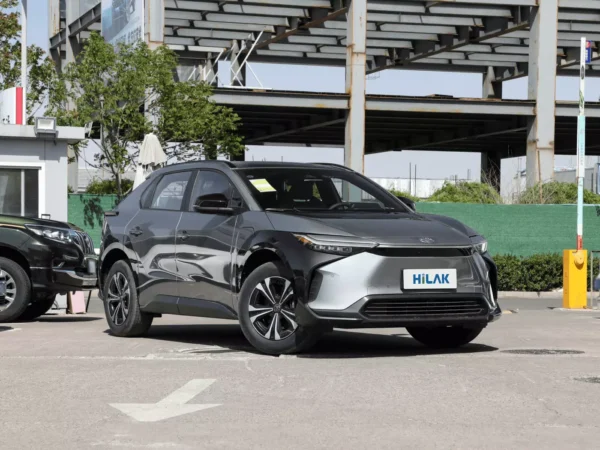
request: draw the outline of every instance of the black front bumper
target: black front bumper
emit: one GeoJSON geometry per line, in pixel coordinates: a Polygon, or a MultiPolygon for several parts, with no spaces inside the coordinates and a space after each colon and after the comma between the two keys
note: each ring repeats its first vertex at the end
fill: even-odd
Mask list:
{"type": "Polygon", "coordinates": [[[70,268],[66,269],[62,268],[54,268],[44,267],[31,269],[31,279],[34,289],[59,293],[64,293],[69,291],[92,290],[97,288],[97,281],[96,260],[95,256],[90,256],[86,258],[86,267],[70,268]]]}
{"type": "Polygon", "coordinates": [[[480,303],[481,307],[478,311],[468,311],[449,308],[445,310],[437,305],[428,303],[432,297],[406,296],[372,296],[363,298],[344,310],[313,310],[304,303],[298,302],[295,310],[297,322],[301,325],[308,327],[339,328],[392,328],[449,326],[453,325],[469,327],[485,327],[489,323],[497,320],[503,315],[500,307],[496,302],[492,307],[482,295],[461,295],[437,297],[450,303],[454,300],[467,300],[480,303]],[[370,314],[369,305],[382,300],[391,305],[395,304],[399,307],[388,308],[389,313],[370,314]],[[410,312],[408,308],[401,308],[402,303],[408,300],[414,305],[422,301],[423,307],[414,312],[410,312]]]}

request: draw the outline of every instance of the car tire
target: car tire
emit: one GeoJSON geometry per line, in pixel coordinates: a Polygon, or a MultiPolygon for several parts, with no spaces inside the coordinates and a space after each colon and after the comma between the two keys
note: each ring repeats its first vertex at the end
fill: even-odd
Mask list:
{"type": "Polygon", "coordinates": [[[6,258],[0,257],[0,269],[4,271],[7,276],[7,291],[6,299],[0,303],[0,323],[4,323],[16,321],[22,314],[30,303],[32,292],[30,279],[26,271],[18,263],[6,258]],[[8,300],[9,295],[12,297],[8,300]]]}
{"type": "Polygon", "coordinates": [[[56,294],[45,294],[38,297],[35,301],[29,304],[25,310],[18,319],[20,321],[30,321],[34,320],[43,315],[51,309],[54,303],[56,298],[56,294]]]}
{"type": "Polygon", "coordinates": [[[250,273],[242,286],[238,311],[241,328],[244,335],[251,345],[262,353],[274,355],[297,353],[308,350],[316,343],[322,334],[319,330],[298,325],[295,321],[295,297],[293,291],[292,277],[284,267],[278,263],[269,262],[260,266],[250,273]]]}
{"type": "Polygon", "coordinates": [[[459,326],[451,326],[447,327],[435,327],[431,328],[419,327],[411,327],[406,329],[414,339],[428,347],[436,349],[447,349],[458,348],[467,344],[474,340],[481,332],[484,328],[467,328],[459,326]]]}
{"type": "Polygon", "coordinates": [[[153,315],[141,311],[138,300],[136,281],[131,268],[125,261],[117,261],[111,268],[104,284],[104,306],[106,318],[111,334],[121,337],[137,337],[146,334],[152,323],[153,319],[153,315]]]}

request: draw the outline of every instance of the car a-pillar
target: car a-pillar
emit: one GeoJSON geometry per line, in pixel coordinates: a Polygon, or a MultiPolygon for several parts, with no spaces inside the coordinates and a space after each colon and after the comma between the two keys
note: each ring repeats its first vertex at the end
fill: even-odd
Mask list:
{"type": "MultiPolygon", "coordinates": [[[[348,2],[347,27],[346,63],[345,81],[346,87],[345,91],[349,96],[345,130],[344,165],[360,173],[364,173],[365,131],[366,85],[366,42],[367,20],[367,0],[351,0],[348,2]]],[[[351,201],[360,201],[360,191],[356,188],[351,187],[346,184],[343,188],[345,199],[351,201]]]]}

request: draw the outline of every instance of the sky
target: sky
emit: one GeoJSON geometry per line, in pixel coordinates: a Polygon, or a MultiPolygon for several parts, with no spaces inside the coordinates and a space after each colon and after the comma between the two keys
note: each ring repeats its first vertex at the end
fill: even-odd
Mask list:
{"type": "MultiPolygon", "coordinates": [[[[402,151],[365,156],[365,174],[370,177],[393,178],[409,178],[409,166],[417,166],[419,178],[444,179],[456,176],[460,178],[477,177],[480,172],[480,155],[474,153],[402,151]]],[[[477,74],[423,72],[411,71],[387,70],[367,81],[367,93],[374,94],[423,96],[435,94],[482,98],[482,76],[477,74]]],[[[325,92],[344,92],[344,68],[261,64],[251,64],[263,86],[272,89],[325,92]]],[[[328,162],[343,163],[343,148],[274,147],[250,146],[246,156],[247,160],[270,160],[328,162]]],[[[29,10],[35,3],[35,10],[29,14],[27,42],[48,49],[47,0],[29,0],[29,10]]],[[[557,100],[577,100],[579,83],[578,77],[559,77],[557,81],[557,100]]],[[[503,83],[503,97],[507,99],[527,99],[527,77],[503,83]]],[[[511,158],[503,160],[501,169],[503,190],[507,187],[519,169],[525,167],[524,158],[511,158]]],[[[600,78],[586,80],[586,101],[600,101],[600,78]]],[[[574,167],[575,156],[556,156],[555,167],[574,167]]],[[[248,71],[249,78],[247,85],[260,86],[248,71]]],[[[228,67],[220,65],[221,76],[226,80],[228,67]]]]}

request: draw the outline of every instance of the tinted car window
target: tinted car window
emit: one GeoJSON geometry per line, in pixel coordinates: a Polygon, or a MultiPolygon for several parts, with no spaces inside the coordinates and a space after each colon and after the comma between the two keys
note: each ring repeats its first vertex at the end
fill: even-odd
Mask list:
{"type": "Polygon", "coordinates": [[[372,211],[391,210],[395,211],[408,212],[403,206],[390,197],[377,186],[351,172],[327,170],[328,169],[314,168],[242,169],[237,171],[247,183],[253,195],[263,209],[287,209],[323,211],[372,211]]]}
{"type": "Polygon", "coordinates": [[[191,172],[178,172],[164,175],[156,187],[150,208],[153,209],[180,210],[182,204],[185,191],[190,178],[191,172]]]}
{"type": "Polygon", "coordinates": [[[189,210],[193,210],[193,206],[197,198],[203,196],[213,194],[221,194],[230,199],[232,195],[232,186],[227,176],[219,172],[204,170],[198,171],[198,174],[190,198],[189,210]]]}

